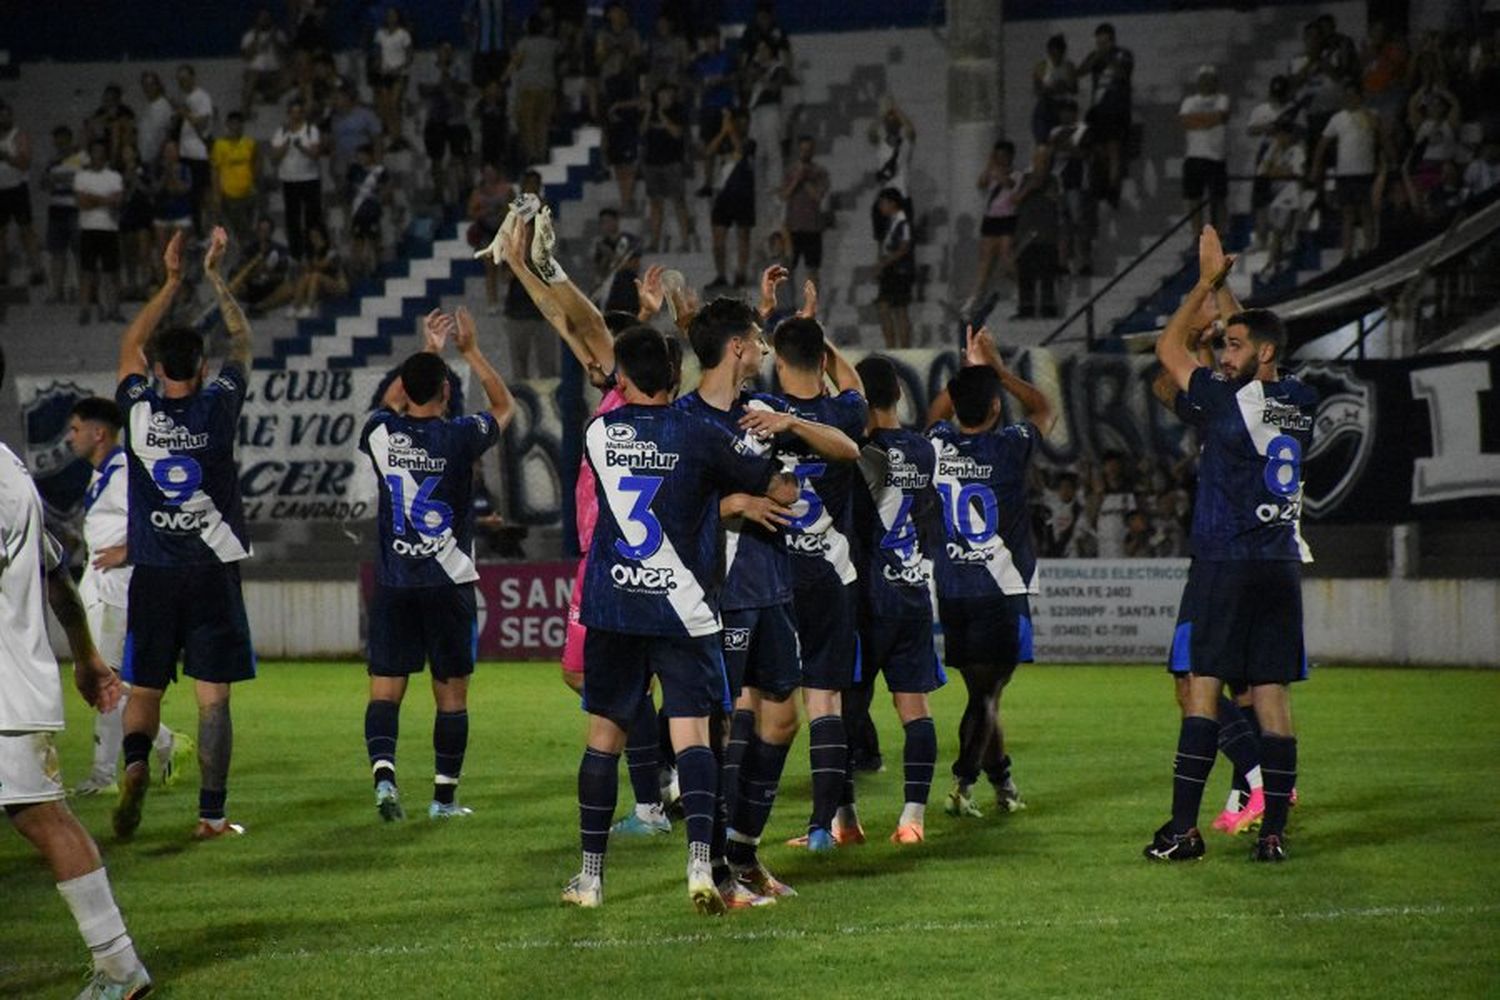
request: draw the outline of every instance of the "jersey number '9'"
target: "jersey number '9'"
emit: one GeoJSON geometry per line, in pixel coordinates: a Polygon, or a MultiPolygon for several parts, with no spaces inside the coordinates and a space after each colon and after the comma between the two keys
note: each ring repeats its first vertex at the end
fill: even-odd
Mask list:
{"type": "Polygon", "coordinates": [[[404,535],[408,519],[419,534],[429,537],[440,536],[451,527],[453,518],[452,509],[448,504],[430,498],[442,480],[440,476],[425,477],[418,485],[417,492],[411,499],[409,512],[405,499],[405,481],[402,476],[390,474],[384,477],[391,496],[392,530],[396,536],[404,535]]]}
{"type": "Polygon", "coordinates": [[[993,492],[989,486],[978,483],[966,484],[955,494],[950,483],[938,483],[936,488],[943,502],[948,538],[961,537],[972,544],[982,544],[995,536],[998,528],[998,506],[993,492]],[[980,522],[977,526],[973,523],[974,503],[977,499],[979,506],[980,522]]]}
{"type": "Polygon", "coordinates": [[[153,480],[162,492],[168,505],[179,506],[191,497],[201,487],[203,476],[200,464],[194,459],[188,456],[170,456],[156,462],[152,469],[153,480]]]}
{"type": "Polygon", "coordinates": [[[629,521],[641,525],[645,530],[645,538],[639,544],[630,544],[623,538],[615,540],[615,548],[620,555],[633,560],[643,560],[649,558],[659,550],[663,541],[663,530],[658,518],[650,511],[650,506],[663,481],[661,477],[628,475],[621,478],[618,485],[621,490],[637,494],[628,516],[629,521]]]}

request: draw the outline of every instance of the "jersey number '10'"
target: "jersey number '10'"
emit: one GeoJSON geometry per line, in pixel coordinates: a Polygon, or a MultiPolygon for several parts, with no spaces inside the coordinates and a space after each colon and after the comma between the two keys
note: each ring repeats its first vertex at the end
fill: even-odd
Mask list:
{"type": "Polygon", "coordinates": [[[425,477],[418,485],[416,493],[412,496],[408,510],[405,494],[406,480],[401,475],[389,474],[384,479],[391,495],[392,533],[399,537],[405,534],[408,521],[422,536],[435,537],[444,534],[452,525],[453,515],[452,508],[446,503],[432,499],[432,495],[442,480],[440,476],[425,477]]]}
{"type": "Polygon", "coordinates": [[[998,529],[998,504],[990,486],[979,483],[966,484],[955,494],[951,484],[939,483],[935,486],[942,499],[945,515],[945,524],[949,538],[961,537],[972,544],[983,544],[995,536],[998,529]],[[975,501],[978,502],[979,524],[974,523],[975,501]]]}

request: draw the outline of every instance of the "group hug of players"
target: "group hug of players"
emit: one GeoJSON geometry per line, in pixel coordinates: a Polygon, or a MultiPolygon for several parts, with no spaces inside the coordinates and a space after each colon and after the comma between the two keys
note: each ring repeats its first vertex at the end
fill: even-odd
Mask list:
{"type": "MultiPolygon", "coordinates": [[[[767,904],[795,893],[767,870],[757,851],[805,704],[814,802],[800,846],[819,852],[862,841],[842,710],[860,675],[884,674],[904,730],[905,803],[890,840],[920,845],[939,744],[927,698],[957,668],[968,690],[947,812],[978,816],[973,787],[986,775],[1002,810],[1021,808],[999,724],[999,695],[1031,647],[1028,596],[1037,592],[1026,496],[1028,466],[1055,419],[1046,396],[1006,367],[987,330],[967,332],[961,367],[930,408],[926,433],[901,426],[901,387],[892,361],[875,354],[852,366],[823,336],[810,283],[796,315],[777,316],[778,267],[765,274],[760,310],[732,297],[699,304],[647,271],[638,316],[601,315],[558,264],[549,210],[522,195],[486,252],[507,265],[604,395],[586,429],[578,489],[579,568],[563,661],[564,680],[581,693],[589,730],[577,777],[582,865],[562,894],[568,904],[601,906],[605,852],[614,833],[669,830],[657,783],[658,689],[688,841],[688,894],[700,913],[767,904]],[[702,370],[696,389],[680,395],[682,339],[647,323],[666,303],[702,370]],[[637,810],[615,823],[622,750],[628,759],[637,810]],[[772,350],[779,394],[747,391],[772,350]],[[943,662],[934,654],[933,592],[944,637],[943,662]],[[1002,393],[1019,402],[1022,420],[1003,423],[1002,393]]],[[[1287,690],[1305,674],[1300,597],[1301,456],[1310,438],[1316,395],[1279,367],[1286,335],[1274,313],[1239,309],[1223,283],[1232,261],[1209,226],[1200,237],[1200,279],[1157,342],[1159,398],[1197,429],[1202,451],[1192,534],[1194,558],[1171,656],[1182,712],[1171,816],[1144,851],[1153,860],[1187,860],[1205,853],[1197,825],[1203,789],[1218,749],[1235,763],[1237,795],[1216,824],[1235,833],[1258,821],[1254,859],[1280,862],[1297,758],[1287,690]]],[[[236,564],[250,554],[232,452],[250,357],[246,319],[221,279],[213,281],[230,336],[230,358],[210,381],[200,333],[161,325],[181,279],[180,238],[166,248],[167,281],[125,331],[115,413],[93,401],[74,413],[74,431],[98,466],[89,497],[101,497],[123,460],[127,537],[118,567],[91,563],[92,573],[130,572],[125,633],[105,655],[127,686],[115,835],[129,839],[141,822],[163,693],[181,666],[197,687],[200,840],[244,833],[226,818],[231,685],[254,676],[255,665],[236,564]]],[[[379,484],[377,575],[369,613],[369,696],[364,730],[380,817],[405,818],[395,773],[400,704],[411,675],[429,669],[436,706],[432,819],[468,815],[456,796],[468,739],[467,690],[476,655],[473,467],[514,416],[514,399],[480,348],[472,316],[463,308],[425,318],[425,348],[404,361],[359,439],[379,484]],[[485,393],[488,409],[468,417],[450,413],[458,379],[441,357],[450,339],[485,393]]],[[[0,787],[32,796],[2,800],[13,815],[62,797],[59,780],[0,736],[0,787]]],[[[85,648],[79,686],[102,709],[117,702],[118,686],[85,648]]],[[[214,280],[225,236],[211,237],[204,270],[214,280]]]]}

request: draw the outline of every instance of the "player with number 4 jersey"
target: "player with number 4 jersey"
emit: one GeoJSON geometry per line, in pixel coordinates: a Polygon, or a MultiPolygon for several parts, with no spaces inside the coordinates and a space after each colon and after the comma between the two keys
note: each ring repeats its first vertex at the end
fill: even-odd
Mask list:
{"type": "Polygon", "coordinates": [[[369,617],[370,690],[365,719],[365,737],[379,817],[388,822],[404,818],[396,781],[396,754],[400,707],[411,676],[430,663],[436,711],[433,735],[435,761],[434,794],[427,813],[433,819],[465,816],[472,812],[455,801],[468,739],[467,690],[476,657],[477,623],[473,545],[473,491],[476,461],[495,443],[514,412],[513,397],[479,349],[473,318],[462,306],[453,317],[434,310],[424,320],[425,349],[407,358],[399,368],[404,412],[381,407],[367,421],[358,446],[371,462],[379,485],[378,548],[369,617]],[[450,397],[448,369],[440,354],[450,336],[486,393],[489,411],[447,419],[450,397]]]}
{"type": "Polygon", "coordinates": [[[164,250],[165,283],[132,321],[122,338],[116,399],[125,417],[125,448],[129,459],[128,552],[135,567],[128,588],[127,633],[122,676],[133,688],[124,715],[123,755],[126,769],[113,819],[116,836],[129,839],[139,826],[148,777],[148,760],[159,725],[162,694],[176,678],[179,653],[185,674],[194,679],[199,711],[198,747],[201,776],[197,838],[211,839],[243,831],[224,816],[233,735],[229,708],[231,684],[255,677],[255,661],[237,564],[250,555],[234,451],[240,412],[246,397],[252,338],[245,317],[218,268],[229,243],[223,228],[214,229],[203,262],[204,275],[213,288],[229,338],[229,355],[216,378],[208,381],[204,338],[197,330],[175,326],[157,332],[182,281],[181,233],[164,250]],[[147,340],[156,386],[147,378],[147,340]]]}
{"type": "Polygon", "coordinates": [[[1018,664],[1033,659],[1028,595],[1036,593],[1036,562],[1026,492],[1028,468],[1040,441],[1053,424],[1052,408],[1044,395],[1005,366],[987,330],[967,331],[965,363],[933,405],[933,418],[956,417],[956,423],[941,419],[928,431],[937,449],[935,484],[943,511],[946,539],[937,567],[937,589],[947,665],[962,670],[969,698],[960,727],[960,750],[952,768],[956,782],[945,807],[952,816],[979,816],[969,791],[983,769],[995,789],[998,808],[1009,812],[1024,807],[1010,774],[1010,758],[1005,754],[999,707],[1001,694],[1018,664]],[[1003,426],[1000,389],[1020,400],[1026,420],[1003,426]]]}

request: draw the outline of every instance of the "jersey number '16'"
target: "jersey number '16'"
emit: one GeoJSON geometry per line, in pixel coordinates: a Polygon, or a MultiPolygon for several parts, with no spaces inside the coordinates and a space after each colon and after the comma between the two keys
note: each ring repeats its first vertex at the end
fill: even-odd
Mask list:
{"type": "Polygon", "coordinates": [[[391,473],[384,478],[391,495],[392,531],[395,536],[405,535],[408,521],[422,536],[433,537],[442,535],[452,526],[453,516],[452,508],[446,503],[432,499],[432,495],[442,480],[440,476],[426,477],[419,483],[408,510],[405,495],[405,478],[391,473]]]}

